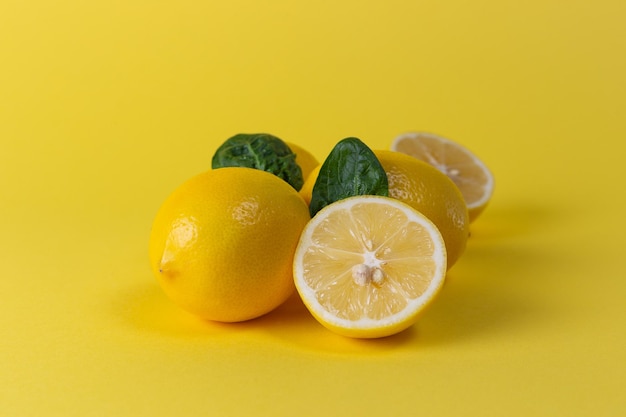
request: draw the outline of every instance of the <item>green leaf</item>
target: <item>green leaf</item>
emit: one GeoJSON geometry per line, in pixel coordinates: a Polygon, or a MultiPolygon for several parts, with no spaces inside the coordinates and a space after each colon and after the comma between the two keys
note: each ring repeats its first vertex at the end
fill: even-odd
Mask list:
{"type": "Polygon", "coordinates": [[[388,196],[388,184],[386,172],[371,149],[358,138],[351,137],[342,140],[335,146],[320,168],[319,174],[313,188],[310,206],[311,217],[324,207],[334,202],[348,197],[360,195],[373,195],[388,196]]]}
{"type": "Polygon", "coordinates": [[[260,134],[238,134],[225,141],[217,150],[212,159],[212,169],[227,167],[247,167],[266,171],[272,173],[286,181],[296,190],[300,190],[304,182],[301,168],[295,161],[296,156],[284,141],[270,134],[258,133],[260,134]]]}

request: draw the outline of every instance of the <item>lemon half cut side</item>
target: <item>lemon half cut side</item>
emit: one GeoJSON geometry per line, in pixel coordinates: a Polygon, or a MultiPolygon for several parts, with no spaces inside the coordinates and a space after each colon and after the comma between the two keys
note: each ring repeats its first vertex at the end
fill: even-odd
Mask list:
{"type": "Polygon", "coordinates": [[[406,329],[415,323],[419,315],[435,297],[443,285],[446,271],[446,251],[442,237],[435,225],[422,214],[406,204],[388,197],[372,196],[356,196],[335,202],[320,210],[303,230],[294,259],[294,279],[297,290],[306,306],[315,318],[328,329],[345,336],[363,338],[372,338],[388,336],[406,329]]]}
{"type": "Polygon", "coordinates": [[[412,156],[433,166],[445,174],[457,185],[467,205],[470,223],[477,219],[486,207],[492,196],[494,189],[494,176],[482,160],[464,146],[454,141],[435,134],[424,132],[406,132],[396,137],[391,144],[391,150],[403,153],[412,156]]]}

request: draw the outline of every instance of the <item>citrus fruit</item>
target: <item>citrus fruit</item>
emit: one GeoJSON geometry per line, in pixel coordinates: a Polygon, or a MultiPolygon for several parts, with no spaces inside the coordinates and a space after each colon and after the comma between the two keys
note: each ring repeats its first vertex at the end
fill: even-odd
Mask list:
{"type": "Polygon", "coordinates": [[[305,305],[316,319],[327,328],[345,336],[364,338],[384,337],[397,333],[413,325],[424,308],[433,300],[443,284],[446,271],[446,253],[443,239],[436,226],[422,214],[411,207],[393,198],[367,195],[346,198],[327,205],[317,213],[304,229],[294,256],[294,276],[296,287],[305,305]]]}
{"type": "Polygon", "coordinates": [[[305,181],[302,187],[299,192],[301,196],[305,201],[308,206],[311,201],[312,195],[312,191],[318,176],[320,170],[322,165],[318,164],[315,168],[313,168],[309,175],[305,176],[305,181]]]}
{"type": "MultiPolygon", "coordinates": [[[[435,224],[442,234],[447,250],[448,268],[455,264],[464,251],[469,233],[469,222],[467,209],[460,191],[448,177],[428,164],[417,159],[399,152],[384,150],[374,150],[374,153],[385,170],[387,175],[389,191],[389,196],[408,204],[425,215],[435,224]]],[[[311,199],[311,193],[319,172],[319,166],[310,174],[302,188],[300,194],[308,204],[311,199]]]]}
{"type": "Polygon", "coordinates": [[[288,146],[296,156],[295,161],[300,167],[302,171],[302,175],[305,180],[311,172],[315,168],[319,165],[319,163],[315,156],[301,146],[291,142],[285,142],[288,146]]]}
{"type": "Polygon", "coordinates": [[[422,132],[410,132],[399,135],[392,143],[391,149],[414,157],[430,164],[448,176],[459,188],[468,208],[470,222],[472,222],[483,212],[493,193],[494,187],[494,179],[492,174],[485,164],[473,153],[458,143],[434,134],[422,132]]]}
{"type": "Polygon", "coordinates": [[[243,321],[263,315],[283,303],[294,291],[292,268],[293,255],[301,232],[310,217],[307,206],[298,193],[286,182],[273,174],[252,168],[229,167],[204,172],[190,179],[177,188],[163,203],[154,220],[150,238],[150,258],[152,270],[167,296],[184,309],[205,319],[227,322],[243,321]]]}

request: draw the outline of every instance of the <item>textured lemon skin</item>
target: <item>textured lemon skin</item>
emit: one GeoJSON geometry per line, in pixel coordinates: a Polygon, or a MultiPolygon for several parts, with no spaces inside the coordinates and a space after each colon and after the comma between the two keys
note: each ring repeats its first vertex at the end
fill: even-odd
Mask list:
{"type": "Polygon", "coordinates": [[[184,309],[205,319],[227,322],[245,321],[266,314],[284,302],[294,291],[292,268],[293,257],[300,234],[309,219],[308,206],[289,184],[272,174],[259,170],[238,167],[212,170],[197,175],[181,185],[163,203],[154,220],[150,238],[149,255],[153,272],[167,296],[184,309]]]}
{"type": "MultiPolygon", "coordinates": [[[[389,196],[405,203],[422,213],[434,223],[441,233],[445,241],[448,259],[448,268],[452,267],[458,260],[464,252],[469,234],[469,214],[463,197],[455,184],[444,174],[432,166],[413,157],[395,151],[381,150],[373,150],[387,174],[389,189],[389,196]]],[[[310,205],[312,190],[320,170],[321,164],[309,175],[300,191],[300,195],[310,205]]]]}

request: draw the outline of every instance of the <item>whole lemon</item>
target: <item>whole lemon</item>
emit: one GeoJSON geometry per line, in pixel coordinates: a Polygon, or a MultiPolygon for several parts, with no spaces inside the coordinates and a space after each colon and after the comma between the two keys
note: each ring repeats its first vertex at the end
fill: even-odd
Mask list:
{"type": "Polygon", "coordinates": [[[285,181],[270,173],[252,168],[233,167],[211,170],[200,174],[186,181],[169,196],[158,211],[151,231],[149,252],[152,270],[167,296],[184,309],[205,319],[227,322],[242,321],[258,317],[269,312],[284,302],[294,291],[292,264],[296,246],[302,230],[310,218],[307,206],[298,193],[285,181]]]}
{"type": "MultiPolygon", "coordinates": [[[[448,268],[455,264],[464,251],[469,234],[469,220],[467,207],[458,187],[443,173],[426,163],[396,151],[374,150],[376,156],[387,174],[389,192],[389,196],[399,200],[411,206],[423,214],[437,226],[444,240],[447,253],[448,268]]],[[[304,200],[309,204],[311,200],[312,191],[321,166],[318,166],[307,178],[300,192],[304,200]]]]}
{"type": "Polygon", "coordinates": [[[312,169],[308,176],[304,177],[305,181],[302,187],[299,192],[299,193],[306,203],[309,206],[311,201],[312,195],[312,191],[320,171],[322,165],[318,164],[315,168],[312,169]]]}
{"type": "Polygon", "coordinates": [[[309,175],[319,164],[318,160],[316,158],[312,153],[305,149],[303,147],[292,142],[286,142],[288,146],[296,156],[295,162],[300,166],[302,172],[302,176],[305,181],[309,175]]]}

